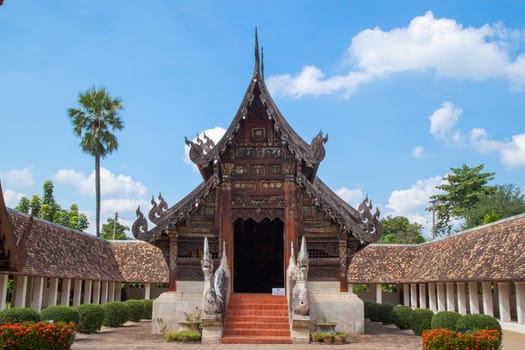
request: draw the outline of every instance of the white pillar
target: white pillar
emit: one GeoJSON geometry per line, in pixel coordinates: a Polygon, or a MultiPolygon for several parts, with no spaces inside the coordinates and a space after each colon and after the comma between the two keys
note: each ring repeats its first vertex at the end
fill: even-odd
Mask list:
{"type": "Polygon", "coordinates": [[[101,304],[104,304],[108,302],[108,281],[102,281],[101,290],[101,301],[100,299],[101,304]]]}
{"type": "Polygon", "coordinates": [[[34,277],[33,292],[33,296],[31,306],[32,309],[38,312],[41,311],[42,307],[43,294],[44,282],[44,278],[42,277],[34,277]]]}
{"type": "Polygon", "coordinates": [[[469,285],[469,298],[470,314],[478,314],[480,313],[479,306],[478,283],[476,282],[469,282],[468,287],[469,285]]]}
{"type": "Polygon", "coordinates": [[[448,282],[446,283],[447,303],[447,311],[455,311],[455,298],[454,283],[452,282],[448,282]]]}
{"type": "Polygon", "coordinates": [[[409,305],[413,308],[417,308],[418,307],[417,302],[417,296],[418,298],[417,291],[417,284],[413,283],[411,284],[410,285],[410,301],[411,305],[409,305]]]}
{"type": "Polygon", "coordinates": [[[73,302],[73,306],[77,306],[80,305],[81,301],[82,284],[82,280],[80,280],[76,279],[75,281],[74,279],[74,287],[73,302]]]}
{"type": "Polygon", "coordinates": [[[71,279],[63,279],[62,281],[61,300],[61,305],[68,306],[69,306],[69,302],[71,285],[71,279]]]}
{"type": "Polygon", "coordinates": [[[116,299],[114,300],[118,301],[121,301],[121,293],[122,287],[120,282],[116,282],[116,289],[115,291],[116,295],[115,293],[116,299]]]}
{"type": "Polygon", "coordinates": [[[25,307],[26,300],[27,296],[28,278],[28,276],[16,275],[15,274],[14,281],[14,288],[15,300],[14,307],[25,307]]]}
{"type": "Polygon", "coordinates": [[[443,282],[438,282],[437,285],[437,291],[438,307],[438,311],[446,311],[445,286],[443,282]]]}
{"type": "Polygon", "coordinates": [[[48,291],[47,296],[47,306],[53,306],[57,304],[58,286],[58,278],[50,278],[48,291]]]}
{"type": "Polygon", "coordinates": [[[403,296],[404,302],[402,303],[406,306],[410,306],[410,288],[409,284],[403,284],[403,296]]]}
{"type": "MultiPolygon", "coordinates": [[[[382,303],[382,293],[381,284],[377,284],[376,287],[376,302],[378,303],[382,303]]],[[[145,286],[145,298],[146,300],[151,299],[151,287],[150,283],[146,283],[145,286]]]]}
{"type": "Polygon", "coordinates": [[[436,292],[436,288],[435,283],[430,283],[428,284],[429,292],[429,305],[430,309],[434,312],[437,312],[437,307],[436,292]]]}
{"type": "Polygon", "coordinates": [[[420,308],[425,309],[427,308],[426,291],[426,284],[424,283],[420,283],[419,286],[419,306],[420,308]]]}
{"type": "Polygon", "coordinates": [[[500,320],[506,322],[511,322],[510,309],[510,284],[507,282],[498,282],[498,292],[499,310],[500,320]]]}
{"type": "Polygon", "coordinates": [[[115,291],[115,283],[114,281],[110,281],[108,285],[108,302],[112,302],[116,299],[114,297],[115,291]]]}
{"type": "Polygon", "coordinates": [[[487,315],[492,316],[494,315],[493,310],[493,298],[491,286],[491,282],[482,282],[483,305],[483,313],[487,315]]]}
{"type": "Polygon", "coordinates": [[[516,300],[516,304],[517,320],[518,324],[525,324],[525,282],[515,282],[516,300]]]}
{"type": "Polygon", "coordinates": [[[85,283],[84,292],[83,304],[91,304],[92,286],[92,281],[90,280],[85,280],[84,283],[85,283]]]}
{"type": "Polygon", "coordinates": [[[458,282],[456,286],[457,287],[458,303],[458,311],[459,313],[464,315],[467,313],[466,294],[465,283],[463,282],[458,282]]]}
{"type": "Polygon", "coordinates": [[[93,304],[100,304],[101,285],[101,283],[99,280],[95,280],[97,281],[94,281],[93,290],[93,304]]]}
{"type": "Polygon", "coordinates": [[[6,309],[7,289],[9,277],[7,274],[0,274],[0,311],[2,311],[6,309]]]}
{"type": "MultiPolygon", "coordinates": [[[[376,285],[375,283],[375,291],[376,297],[375,295],[376,301],[376,303],[381,304],[382,302],[382,285],[381,283],[377,283],[376,285]]],[[[147,298],[145,294],[145,298],[146,299],[150,299],[149,295],[150,293],[150,285],[151,284],[147,283],[145,285],[145,293],[146,293],[147,290],[147,298]]]]}

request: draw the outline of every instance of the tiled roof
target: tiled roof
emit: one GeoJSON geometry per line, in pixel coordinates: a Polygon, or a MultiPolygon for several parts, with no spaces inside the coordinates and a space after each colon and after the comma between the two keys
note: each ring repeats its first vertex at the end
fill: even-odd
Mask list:
{"type": "Polygon", "coordinates": [[[168,268],[165,260],[159,248],[147,243],[140,241],[110,241],[110,245],[123,278],[123,282],[161,283],[168,283],[168,268]]]}
{"type": "Polygon", "coordinates": [[[398,283],[448,281],[482,281],[486,280],[513,281],[525,281],[525,213],[510,218],[476,228],[436,241],[415,245],[369,245],[354,256],[349,267],[348,276],[349,283],[398,283]]]}
{"type": "Polygon", "coordinates": [[[120,281],[122,277],[108,242],[88,234],[45,221],[34,217],[31,224],[29,215],[7,208],[12,231],[17,238],[24,234],[24,239],[27,257],[25,265],[20,273],[34,276],[79,279],[120,281]]]}

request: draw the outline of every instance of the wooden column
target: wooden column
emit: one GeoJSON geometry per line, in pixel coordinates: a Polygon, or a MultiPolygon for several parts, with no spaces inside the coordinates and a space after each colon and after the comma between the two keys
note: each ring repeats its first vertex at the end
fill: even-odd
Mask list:
{"type": "MultiPolygon", "coordinates": [[[[220,234],[221,240],[225,242],[228,260],[227,263],[233,274],[234,268],[234,239],[232,211],[232,195],[231,191],[232,187],[230,180],[226,177],[222,177],[224,181],[221,185],[221,196],[220,229],[220,234]]],[[[233,291],[233,285],[234,277],[230,278],[230,290],[233,291]]],[[[221,241],[218,249],[222,249],[221,241]]]]}
{"type": "Polygon", "coordinates": [[[0,311],[2,311],[7,308],[6,307],[7,289],[9,277],[7,274],[0,274],[0,311]]]}
{"type": "MultiPolygon", "coordinates": [[[[346,239],[339,240],[339,247],[340,269],[340,292],[348,292],[347,274],[348,268],[348,243],[346,239]]],[[[381,284],[378,285],[381,286],[381,284]]]]}
{"type": "Polygon", "coordinates": [[[284,218],[284,248],[285,268],[288,266],[291,253],[291,249],[290,242],[294,241],[294,246],[298,247],[296,227],[295,193],[295,179],[293,175],[286,175],[284,183],[284,197],[285,201],[284,218]]]}
{"type": "Polygon", "coordinates": [[[177,265],[178,246],[177,243],[177,233],[175,229],[170,229],[169,253],[168,263],[169,273],[169,280],[168,291],[176,291],[177,265]]]}

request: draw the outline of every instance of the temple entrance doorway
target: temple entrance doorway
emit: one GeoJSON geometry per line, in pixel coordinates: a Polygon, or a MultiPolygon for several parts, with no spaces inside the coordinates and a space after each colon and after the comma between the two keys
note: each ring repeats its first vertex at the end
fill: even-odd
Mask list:
{"type": "Polygon", "coordinates": [[[237,219],[234,223],[234,292],[241,293],[271,293],[273,288],[284,288],[284,247],[283,222],[279,219],[270,220],[266,218],[258,223],[251,218],[246,220],[237,219]]]}

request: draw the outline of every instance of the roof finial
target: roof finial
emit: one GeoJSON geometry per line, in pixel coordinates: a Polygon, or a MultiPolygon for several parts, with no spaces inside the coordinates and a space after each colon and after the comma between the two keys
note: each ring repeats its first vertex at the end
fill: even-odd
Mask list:
{"type": "Polygon", "coordinates": [[[254,70],[256,73],[260,73],[260,63],[259,48],[258,37],[257,26],[255,29],[255,65],[254,70]]]}
{"type": "Polygon", "coordinates": [[[264,49],[265,48],[261,47],[261,73],[263,80],[264,78],[264,49]]]}

